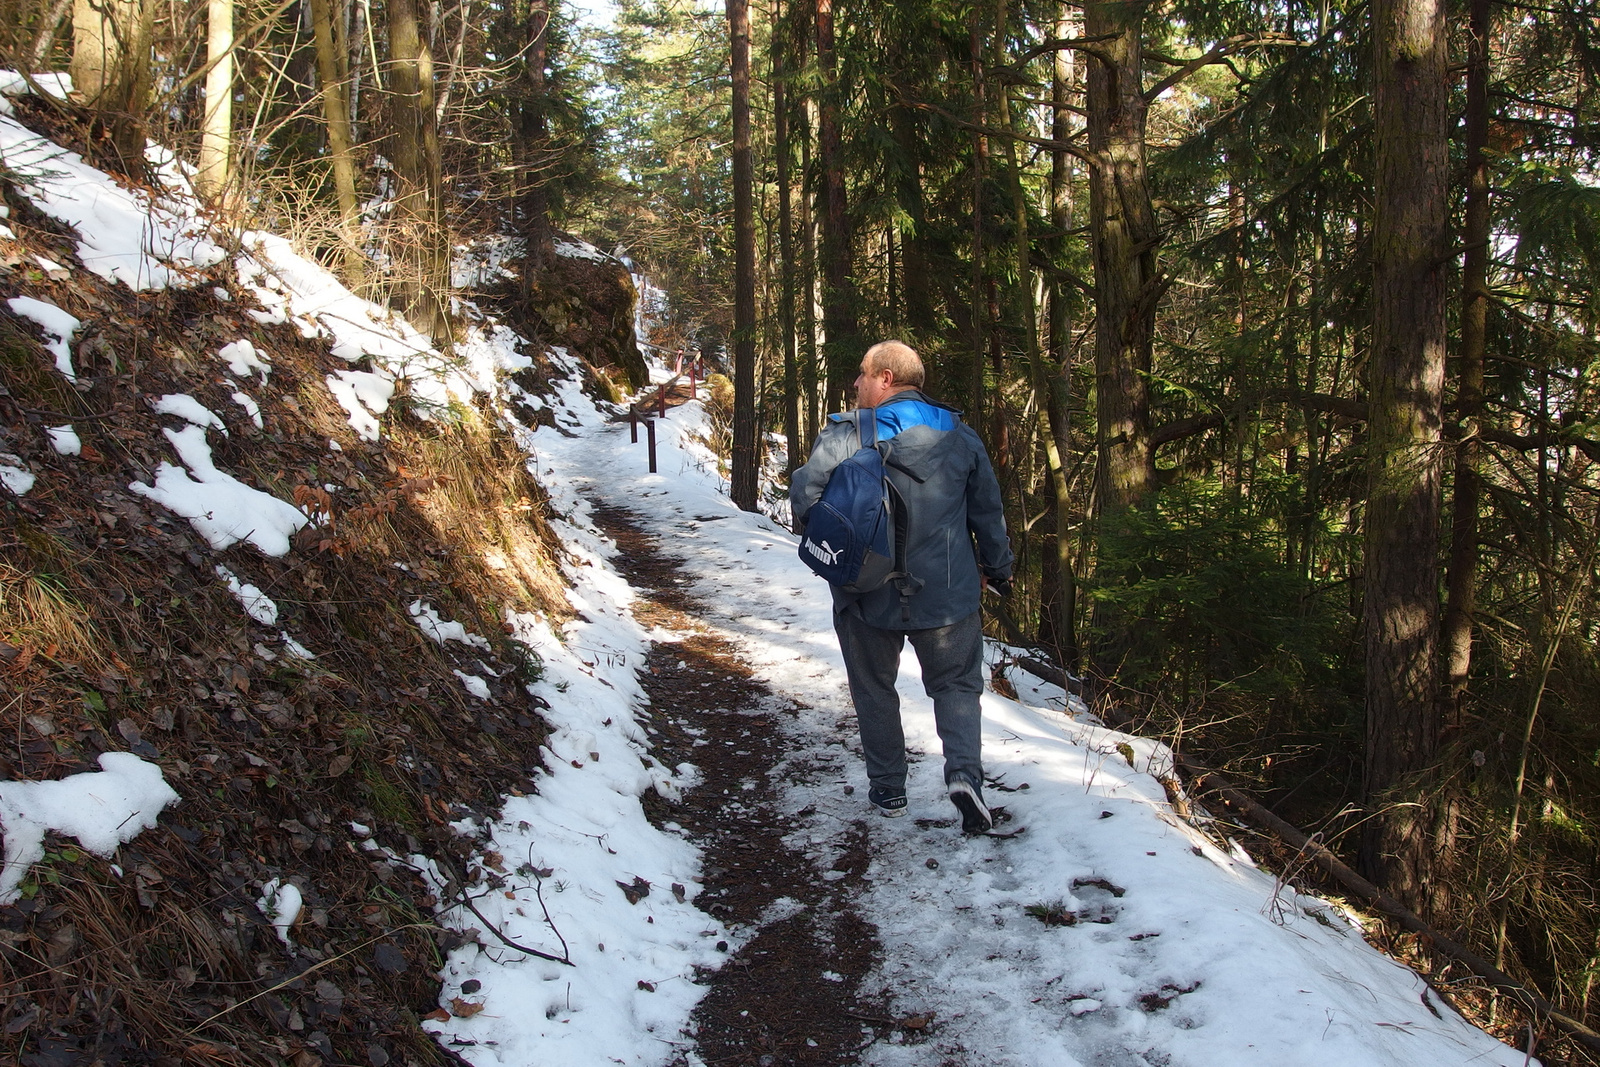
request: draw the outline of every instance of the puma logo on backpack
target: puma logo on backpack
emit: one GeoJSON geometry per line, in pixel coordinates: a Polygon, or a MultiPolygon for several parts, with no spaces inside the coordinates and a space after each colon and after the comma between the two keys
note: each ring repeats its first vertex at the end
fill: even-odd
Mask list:
{"type": "Polygon", "coordinates": [[[886,475],[886,461],[877,441],[877,409],[859,409],[856,421],[860,448],[833,471],[820,498],[808,514],[799,549],[800,557],[814,573],[848,593],[864,593],[911,578],[904,568],[905,542],[905,512],[903,502],[886,475]]]}

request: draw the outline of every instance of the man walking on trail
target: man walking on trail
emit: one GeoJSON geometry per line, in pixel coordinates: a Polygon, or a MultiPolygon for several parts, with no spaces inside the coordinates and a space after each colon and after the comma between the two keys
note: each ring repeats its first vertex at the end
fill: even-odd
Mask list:
{"type": "Polygon", "coordinates": [[[834,619],[856,712],[870,785],[869,802],[886,818],[905,814],[907,762],[896,684],[902,647],[908,638],[919,659],[926,693],[932,700],[945,759],[944,775],[950,798],[961,813],[965,833],[988,833],[994,821],[982,798],[981,732],[982,642],[979,600],[983,588],[1009,593],[1013,561],[1005,526],[1000,488],[981,440],[955,411],[920,392],[926,376],[919,354],[899,341],[885,341],[867,350],[855,383],[857,411],[831,416],[805,465],[794,472],[790,494],[796,528],[801,531],[836,467],[860,448],[859,418],[876,418],[878,449],[885,454],[889,481],[898,492],[906,514],[904,566],[911,582],[891,583],[867,593],[851,594],[832,584],[834,619]]]}

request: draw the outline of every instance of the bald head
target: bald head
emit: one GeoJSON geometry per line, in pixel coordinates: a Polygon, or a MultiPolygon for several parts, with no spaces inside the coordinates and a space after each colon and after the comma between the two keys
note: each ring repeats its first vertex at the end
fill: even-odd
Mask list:
{"type": "Polygon", "coordinates": [[[877,344],[868,349],[865,356],[868,368],[873,371],[889,370],[892,374],[891,385],[895,387],[912,387],[919,388],[925,383],[925,368],[917,352],[909,346],[897,340],[889,340],[877,344]]]}
{"type": "Polygon", "coordinates": [[[925,377],[922,361],[913,349],[899,341],[885,341],[871,347],[863,356],[855,386],[858,407],[875,407],[884,400],[900,392],[921,387],[925,377]]]}

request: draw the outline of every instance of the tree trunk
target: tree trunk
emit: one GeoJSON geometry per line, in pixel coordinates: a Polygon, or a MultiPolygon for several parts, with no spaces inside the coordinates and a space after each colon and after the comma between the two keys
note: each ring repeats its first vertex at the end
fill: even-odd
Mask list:
{"type": "MultiPolygon", "coordinates": [[[[991,272],[986,278],[990,365],[994,380],[992,415],[989,437],[992,462],[1003,490],[1011,481],[1015,460],[1010,438],[1010,423],[1006,406],[1004,385],[1006,381],[1003,329],[1005,317],[996,276],[991,272]]],[[[1026,201],[1016,202],[1021,192],[1015,141],[1009,137],[1002,137],[1006,152],[1006,178],[1013,188],[1012,216],[1014,239],[1027,240],[1026,201]]],[[[995,130],[1011,129],[1009,85],[998,79],[985,93],[990,111],[978,112],[995,130]]],[[[995,0],[995,14],[990,45],[989,67],[999,70],[1006,61],[1007,0],[995,0]]],[[[1033,314],[1032,299],[1031,266],[1026,260],[1018,261],[1014,242],[1011,268],[1018,271],[1015,289],[1018,299],[1030,302],[1028,313],[1033,314]]],[[[997,214],[1004,209],[997,203],[997,214]]]]}
{"type": "Polygon", "coordinates": [[[1459,726],[1470,670],[1478,552],[1478,526],[1481,492],[1479,420],[1482,413],[1487,322],[1490,215],[1487,146],[1489,108],[1488,97],[1489,0],[1471,0],[1465,124],[1468,171],[1463,239],[1465,249],[1460,337],[1460,378],[1458,386],[1459,438],[1456,454],[1447,604],[1441,628],[1441,660],[1446,674],[1445,709],[1453,726],[1459,726]]]}
{"type": "Polygon", "coordinates": [[[415,327],[441,345],[448,342],[449,330],[444,301],[448,282],[448,235],[442,210],[442,178],[435,115],[435,97],[431,50],[421,29],[416,0],[389,0],[389,37],[394,103],[394,164],[398,187],[395,205],[400,276],[396,286],[403,312],[415,327]]]}
{"type": "Polygon", "coordinates": [[[342,275],[346,285],[355,286],[362,281],[364,259],[360,242],[351,114],[347,93],[348,77],[348,54],[340,39],[339,25],[334,18],[328,0],[310,0],[318,76],[321,86],[321,102],[341,224],[342,275]]]}
{"type": "Polygon", "coordinates": [[[551,13],[549,0],[529,0],[526,18],[527,56],[523,63],[521,92],[517,108],[516,143],[512,151],[517,164],[519,229],[526,243],[521,280],[525,299],[532,300],[539,288],[539,279],[554,261],[554,239],[550,221],[545,172],[551,165],[548,131],[545,69],[548,59],[548,30],[551,13]]]}
{"type": "Polygon", "coordinates": [[[725,0],[731,40],[734,223],[735,239],[734,348],[734,410],[733,414],[730,497],[737,506],[748,511],[757,510],[757,477],[759,462],[755,402],[756,323],[755,318],[755,240],[752,163],[750,137],[750,26],[748,0],[725,0]]]}
{"type": "MultiPolygon", "coordinates": [[[[1151,435],[1148,394],[1156,303],[1163,285],[1157,260],[1158,235],[1147,181],[1145,143],[1147,108],[1142,86],[1142,23],[1146,3],[1092,0],[1084,8],[1084,36],[1099,40],[1086,72],[1086,94],[1092,250],[1095,286],[1095,344],[1097,451],[1095,506],[1101,530],[1114,529],[1155,487],[1154,449],[1151,435]]],[[[1095,621],[1103,635],[1094,652],[1096,671],[1106,679],[1116,675],[1128,647],[1129,622],[1104,603],[1096,606],[1095,621]]],[[[1097,568],[1105,580],[1116,581],[1101,563],[1097,568]]]]}
{"type": "Polygon", "coordinates": [[[73,52],[70,68],[74,86],[108,129],[110,144],[125,171],[143,168],[145,140],[143,120],[150,89],[150,51],[155,5],[151,0],[73,0],[73,52]]]}
{"type": "MultiPolygon", "coordinates": [[[[985,247],[985,184],[987,180],[989,148],[986,134],[974,129],[971,208],[972,215],[971,287],[970,298],[972,333],[971,362],[968,369],[967,400],[968,421],[976,432],[983,436],[984,371],[988,332],[986,328],[988,297],[984,265],[985,247]]],[[[985,87],[981,21],[976,10],[971,15],[968,58],[974,93],[974,113],[980,126],[986,116],[985,87]]]]}
{"type": "Polygon", "coordinates": [[[202,137],[196,185],[203,194],[214,197],[221,195],[229,180],[232,141],[231,136],[233,81],[233,34],[234,0],[208,0],[208,66],[202,123],[202,137]]]}
{"type": "Polygon", "coordinates": [[[1361,858],[1369,877],[1421,914],[1428,914],[1428,880],[1432,862],[1426,777],[1434,761],[1439,726],[1435,661],[1439,604],[1437,556],[1440,503],[1440,441],[1446,328],[1444,267],[1447,257],[1447,60],[1443,0],[1374,0],[1376,173],[1372,246],[1375,265],[1369,383],[1368,460],[1370,481],[1366,520],[1364,599],[1367,699],[1365,797],[1373,815],[1364,826],[1361,858]]]}
{"type": "Polygon", "coordinates": [[[73,5],[73,0],[52,0],[51,4],[41,20],[28,54],[28,66],[30,70],[36,71],[48,69],[47,64],[60,26],[68,11],[73,5]]]}
{"type": "Polygon", "coordinates": [[[1096,304],[1095,339],[1098,462],[1097,505],[1101,519],[1113,521],[1147,495],[1155,485],[1147,384],[1151,366],[1155,306],[1162,284],[1157,261],[1158,238],[1146,175],[1145,138],[1147,107],[1141,82],[1143,1],[1093,0],[1085,4],[1085,36],[1100,39],[1087,72],[1087,105],[1091,223],[1096,304]]]}
{"type": "Polygon", "coordinates": [[[842,409],[846,388],[855,376],[864,349],[860,342],[856,306],[856,293],[852,278],[852,254],[843,158],[839,127],[840,97],[834,39],[833,0],[815,0],[815,26],[817,58],[820,75],[818,142],[822,178],[823,208],[822,213],[823,319],[826,336],[824,359],[827,370],[829,407],[842,409]]]}
{"type": "MultiPolygon", "coordinates": [[[[818,230],[812,199],[803,191],[814,187],[815,169],[812,147],[815,109],[815,98],[807,98],[797,114],[804,121],[800,132],[802,191],[799,223],[802,235],[801,272],[803,281],[800,366],[803,391],[805,395],[803,453],[808,455],[820,428],[823,416],[819,403],[822,385],[818,377],[823,346],[821,313],[819,297],[818,230]]],[[[798,65],[804,67],[802,56],[798,65]]]]}
{"type": "MultiPolygon", "coordinates": [[[[1057,650],[1062,665],[1076,667],[1079,656],[1075,627],[1076,585],[1073,565],[1069,488],[1064,464],[1071,451],[1070,405],[1072,320],[1068,296],[1069,284],[1060,274],[1052,276],[1049,295],[1047,381],[1043,400],[1049,422],[1047,459],[1055,514],[1053,554],[1044,564],[1055,580],[1042,584],[1050,594],[1043,599],[1041,615],[1041,641],[1057,650]]],[[[1052,232],[1047,251],[1057,267],[1067,260],[1067,233],[1073,226],[1070,156],[1060,148],[1052,150],[1050,186],[1052,232]]],[[[1074,78],[1074,51],[1062,48],[1055,53],[1052,83],[1053,139],[1063,143],[1072,135],[1070,99],[1074,78]]],[[[1055,22],[1056,39],[1068,39],[1074,34],[1066,3],[1062,4],[1055,22]]]]}
{"type": "Polygon", "coordinates": [[[897,105],[890,108],[889,119],[900,162],[895,185],[897,203],[908,223],[901,232],[900,278],[904,302],[905,339],[916,348],[923,348],[937,326],[931,292],[931,258],[928,252],[926,208],[920,169],[921,152],[915,115],[910,108],[897,105]]]}
{"type": "Polygon", "coordinates": [[[791,160],[788,120],[789,43],[791,39],[793,15],[785,19],[780,5],[775,5],[771,35],[772,65],[772,102],[774,117],[774,161],[778,198],[778,227],[780,270],[778,302],[778,319],[784,371],[784,396],[783,419],[787,450],[786,473],[792,473],[803,461],[800,421],[800,387],[796,338],[795,297],[794,215],[790,182],[791,160]]]}

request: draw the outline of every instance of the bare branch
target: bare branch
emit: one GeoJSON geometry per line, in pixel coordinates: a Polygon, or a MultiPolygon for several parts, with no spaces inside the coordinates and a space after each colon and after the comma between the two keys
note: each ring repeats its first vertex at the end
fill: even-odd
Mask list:
{"type": "MultiPolygon", "coordinates": [[[[1227,57],[1252,46],[1283,46],[1300,47],[1304,43],[1289,35],[1278,33],[1240,34],[1220,41],[1204,54],[1189,61],[1144,93],[1145,102],[1150,102],[1203,67],[1225,61],[1227,57]]],[[[1173,62],[1163,56],[1162,62],[1173,62]]]]}

